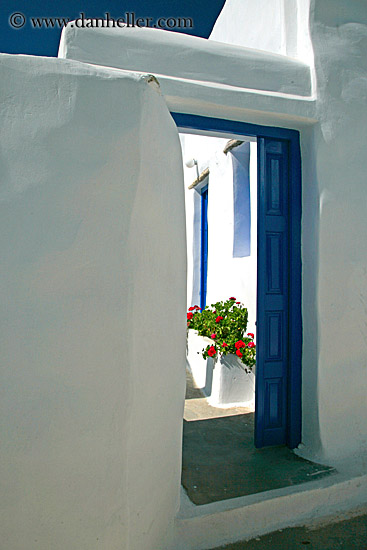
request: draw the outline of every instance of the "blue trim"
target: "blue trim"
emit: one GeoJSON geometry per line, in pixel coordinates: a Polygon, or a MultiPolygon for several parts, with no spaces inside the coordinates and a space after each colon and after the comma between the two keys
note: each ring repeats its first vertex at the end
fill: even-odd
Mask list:
{"type": "Polygon", "coordinates": [[[299,132],[296,130],[281,128],[264,126],[248,123],[216,118],[212,118],[196,115],[170,112],[179,130],[192,129],[197,129],[201,130],[227,133],[243,135],[253,137],[260,137],[277,138],[289,140],[299,140],[299,132]]]}
{"type": "Polygon", "coordinates": [[[291,184],[289,188],[290,224],[290,244],[289,271],[289,293],[290,297],[289,310],[290,339],[289,346],[289,365],[288,392],[288,420],[287,443],[290,448],[295,448],[300,444],[302,427],[301,408],[302,397],[301,393],[302,381],[302,315],[301,311],[302,297],[302,287],[301,238],[302,199],[301,192],[301,158],[299,135],[290,138],[290,174],[291,184]]]}
{"type": "MultiPolygon", "coordinates": [[[[291,183],[289,187],[289,291],[289,319],[288,342],[289,364],[287,399],[288,404],[287,413],[287,445],[291,448],[295,448],[301,441],[301,366],[302,350],[301,277],[302,270],[301,265],[301,161],[299,139],[299,134],[298,130],[265,126],[229,120],[182,113],[171,113],[174,120],[179,130],[195,130],[219,132],[248,136],[283,139],[289,141],[291,183]]],[[[257,326],[258,333],[263,327],[257,326]]]]}
{"type": "Polygon", "coordinates": [[[206,305],[207,283],[207,269],[208,247],[208,221],[207,217],[208,201],[208,185],[205,185],[201,190],[201,251],[200,274],[200,306],[203,311],[206,305]]]}

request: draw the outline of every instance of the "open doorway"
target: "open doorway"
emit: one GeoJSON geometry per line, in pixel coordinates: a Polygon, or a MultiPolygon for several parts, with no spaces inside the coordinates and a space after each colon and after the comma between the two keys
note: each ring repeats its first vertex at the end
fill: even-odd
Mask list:
{"type": "Polygon", "coordinates": [[[188,316],[200,317],[203,311],[212,313],[213,327],[208,334],[188,327],[187,354],[187,380],[184,419],[184,437],[182,482],[191,500],[197,505],[235,496],[243,483],[238,483],[244,452],[240,457],[237,447],[247,441],[246,449],[254,449],[255,367],[242,362],[235,352],[241,355],[241,348],[231,350],[230,354],[222,355],[232,340],[251,342],[254,351],[256,347],[257,224],[257,139],[244,136],[236,139],[196,134],[180,134],[184,165],[184,175],[188,264],[187,297],[188,316]],[[220,467],[219,480],[213,471],[222,462],[223,454],[231,457],[231,468],[220,467]],[[217,349],[216,356],[204,358],[202,351],[214,345],[217,349]],[[219,301],[229,307],[216,312],[219,301]],[[215,323],[216,313],[222,313],[224,318],[215,323]],[[198,462],[205,461],[205,467],[199,469],[198,462]],[[243,321],[242,330],[235,334],[243,321]],[[235,488],[232,482],[236,478],[235,488]],[[231,325],[236,328],[231,332],[231,325]],[[227,337],[219,338],[224,333],[227,337]]]}
{"type": "Polygon", "coordinates": [[[245,407],[254,411],[255,397],[256,307],[257,252],[257,162],[256,139],[246,138],[231,140],[225,138],[190,134],[180,134],[184,161],[188,272],[187,288],[188,326],[188,367],[197,387],[201,389],[209,404],[218,409],[245,407]],[[208,348],[209,358],[202,354],[204,348],[208,348]],[[238,347],[242,341],[245,348],[238,347]]]}
{"type": "MultiPolygon", "coordinates": [[[[192,502],[202,504],[270,490],[304,482],[329,473],[329,469],[302,459],[290,451],[301,442],[301,350],[302,346],[301,305],[300,219],[301,215],[299,136],[296,131],[265,127],[189,115],[174,115],[178,127],[193,135],[181,137],[185,166],[186,205],[188,212],[188,307],[231,300],[250,311],[244,339],[252,335],[256,351],[255,399],[226,399],[218,390],[218,369],[221,381],[224,375],[212,357],[206,357],[206,367],[195,373],[195,355],[200,361],[200,345],[196,348],[188,338],[189,370],[188,374],[186,418],[184,422],[183,484],[192,502]],[[237,179],[239,161],[243,172],[245,150],[249,153],[247,172],[249,181],[247,202],[239,193],[244,191],[243,178],[237,179]],[[199,400],[207,400],[204,418],[199,418],[199,400]],[[236,262],[243,263],[256,268],[236,270],[236,262]]],[[[233,382],[231,365],[226,367],[233,382]]]]}

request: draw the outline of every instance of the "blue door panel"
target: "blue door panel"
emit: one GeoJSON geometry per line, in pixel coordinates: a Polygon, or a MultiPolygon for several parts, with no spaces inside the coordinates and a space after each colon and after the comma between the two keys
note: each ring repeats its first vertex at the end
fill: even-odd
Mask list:
{"type": "Polygon", "coordinates": [[[287,440],[287,413],[288,341],[288,327],[289,323],[288,300],[289,269],[288,250],[289,227],[288,210],[289,169],[288,167],[289,145],[287,141],[262,138],[258,140],[259,169],[258,228],[258,289],[257,324],[258,329],[257,342],[256,391],[255,420],[255,445],[259,447],[286,444],[287,440]]]}
{"type": "Polygon", "coordinates": [[[269,428],[276,429],[282,429],[283,419],[282,414],[283,412],[281,404],[282,404],[283,382],[282,378],[277,378],[273,377],[272,379],[266,381],[265,392],[265,400],[270,404],[266,411],[266,415],[265,423],[269,428]]]}
{"type": "Polygon", "coordinates": [[[284,291],[283,278],[284,251],[283,236],[283,232],[272,232],[268,231],[266,235],[267,242],[266,245],[266,260],[267,282],[267,290],[269,294],[275,294],[282,295],[284,291]]]}

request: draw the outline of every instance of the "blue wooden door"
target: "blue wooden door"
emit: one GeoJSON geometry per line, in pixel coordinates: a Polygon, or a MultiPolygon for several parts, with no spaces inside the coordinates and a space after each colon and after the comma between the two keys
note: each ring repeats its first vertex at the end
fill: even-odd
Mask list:
{"type": "Polygon", "coordinates": [[[258,447],[287,444],[288,411],[289,331],[289,234],[290,229],[289,218],[289,198],[290,176],[289,141],[267,138],[258,138],[258,178],[259,182],[258,209],[258,270],[257,339],[256,392],[255,417],[255,445],[258,447]]]}

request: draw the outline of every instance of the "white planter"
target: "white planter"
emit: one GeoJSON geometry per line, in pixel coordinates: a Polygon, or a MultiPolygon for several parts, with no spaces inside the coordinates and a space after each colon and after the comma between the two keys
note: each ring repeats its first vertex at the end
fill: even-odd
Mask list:
{"type": "MultiPolygon", "coordinates": [[[[207,395],[205,390],[207,383],[207,361],[202,356],[202,350],[212,344],[212,340],[198,335],[197,331],[190,330],[188,331],[187,350],[187,362],[195,383],[198,388],[202,389],[204,394],[207,395]]],[[[211,383],[210,381],[210,389],[208,388],[210,395],[211,383]]]]}
{"type": "Polygon", "coordinates": [[[187,362],[193,377],[196,384],[203,392],[212,406],[226,408],[232,406],[239,406],[254,407],[255,393],[255,374],[252,372],[246,372],[245,366],[236,355],[229,354],[215,359],[209,358],[207,360],[203,359],[201,352],[207,345],[213,343],[210,339],[199,336],[196,331],[189,330],[187,352],[187,362]]]}

